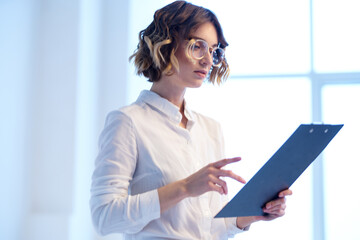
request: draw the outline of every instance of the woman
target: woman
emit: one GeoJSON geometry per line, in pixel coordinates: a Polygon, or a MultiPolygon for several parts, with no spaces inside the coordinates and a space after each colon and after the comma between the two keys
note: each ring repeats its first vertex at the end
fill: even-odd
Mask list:
{"type": "Polygon", "coordinates": [[[219,124],[213,120],[190,110],[184,99],[186,88],[199,88],[207,77],[212,82],[220,83],[226,79],[229,69],[224,53],[227,45],[220,25],[215,15],[210,11],[183,1],[176,1],[155,12],[153,22],[144,30],[140,32],[138,48],[133,56],[138,72],[148,78],[152,85],[150,91],[143,91],[136,102],[128,106],[112,112],[108,115],[104,129],[100,137],[100,149],[93,175],[91,203],[92,216],[95,227],[100,234],[123,233],[127,239],[225,239],[249,228],[252,223],[262,220],[271,220],[284,215],[285,203],[285,196],[291,195],[290,189],[279,193],[279,198],[268,203],[264,209],[266,216],[261,216],[215,219],[214,216],[226,203],[227,186],[224,177],[229,177],[245,184],[244,179],[223,167],[231,163],[238,162],[240,158],[224,158],[224,148],[222,132],[219,124]]]}

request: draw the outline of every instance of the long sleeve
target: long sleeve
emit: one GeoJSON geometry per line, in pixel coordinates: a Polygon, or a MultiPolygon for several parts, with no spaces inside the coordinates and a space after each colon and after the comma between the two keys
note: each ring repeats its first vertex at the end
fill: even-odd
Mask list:
{"type": "Polygon", "coordinates": [[[90,204],[93,222],[96,229],[99,234],[104,235],[111,233],[136,233],[140,231],[151,221],[160,217],[160,207],[157,190],[156,189],[143,193],[135,195],[129,195],[129,185],[135,172],[138,155],[136,136],[131,119],[119,111],[114,111],[108,115],[103,132],[101,133],[99,141],[99,151],[92,179],[91,196],[90,204]]]}
{"type": "Polygon", "coordinates": [[[222,219],[213,217],[226,202],[218,192],[209,192],[197,197],[186,198],[171,208],[160,214],[160,204],[157,189],[173,182],[186,178],[208,164],[224,158],[224,143],[220,125],[215,121],[207,117],[192,111],[185,104],[185,113],[188,119],[187,129],[179,126],[182,117],[178,107],[155,93],[148,91],[143,91],[136,102],[109,114],[99,140],[99,152],[96,162],[92,180],[90,207],[94,226],[99,234],[104,235],[111,233],[123,233],[126,239],[227,239],[241,230],[236,227],[235,219],[222,219]]]}

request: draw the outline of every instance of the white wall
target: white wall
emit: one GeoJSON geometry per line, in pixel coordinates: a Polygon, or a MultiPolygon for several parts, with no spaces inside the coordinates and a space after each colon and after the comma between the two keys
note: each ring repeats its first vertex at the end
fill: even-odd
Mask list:
{"type": "Polygon", "coordinates": [[[27,161],[28,165],[28,181],[25,188],[29,197],[28,209],[24,231],[26,239],[41,239],[45,238],[66,239],[68,232],[67,226],[69,216],[72,210],[74,152],[77,67],[79,12],[79,5],[70,0],[64,1],[39,1],[34,15],[33,50],[31,57],[31,63],[34,71],[29,85],[29,113],[27,123],[28,132],[27,141],[29,148],[27,161]]]}
{"type": "Polygon", "coordinates": [[[96,152],[96,142],[106,114],[110,110],[126,104],[127,72],[130,65],[127,60],[128,32],[128,1],[74,0],[1,0],[0,5],[0,142],[0,188],[2,192],[0,200],[0,239],[16,240],[67,239],[94,239],[90,218],[88,203],[91,172],[96,152]]]}
{"type": "Polygon", "coordinates": [[[20,235],[23,224],[25,205],[27,196],[23,190],[25,185],[28,165],[25,159],[26,142],[25,140],[27,108],[27,99],[28,95],[27,88],[30,84],[29,77],[31,74],[30,60],[31,50],[32,20],[33,10],[32,5],[25,1],[0,1],[0,113],[0,187],[1,191],[0,204],[0,239],[20,239],[20,235]]]}

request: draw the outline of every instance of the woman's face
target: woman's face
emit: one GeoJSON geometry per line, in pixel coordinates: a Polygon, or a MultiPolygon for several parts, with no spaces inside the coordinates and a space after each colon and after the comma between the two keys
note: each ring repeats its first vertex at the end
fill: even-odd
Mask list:
{"type": "MultiPolygon", "coordinates": [[[[201,60],[189,59],[186,54],[186,48],[188,41],[184,39],[175,53],[179,63],[179,71],[174,73],[177,82],[180,86],[185,88],[188,87],[196,88],[201,86],[203,82],[206,78],[209,72],[212,65],[212,58],[209,51],[201,60]]],[[[190,37],[193,39],[201,39],[207,42],[209,47],[215,48],[218,44],[218,38],[216,30],[213,24],[208,22],[201,25],[190,37]]]]}

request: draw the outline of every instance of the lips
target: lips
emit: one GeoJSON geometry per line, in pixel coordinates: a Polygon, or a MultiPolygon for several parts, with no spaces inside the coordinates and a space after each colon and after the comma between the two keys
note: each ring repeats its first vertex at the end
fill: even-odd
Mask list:
{"type": "Polygon", "coordinates": [[[207,75],[207,71],[203,70],[198,70],[193,72],[197,73],[196,74],[202,78],[205,78],[207,75]]]}

